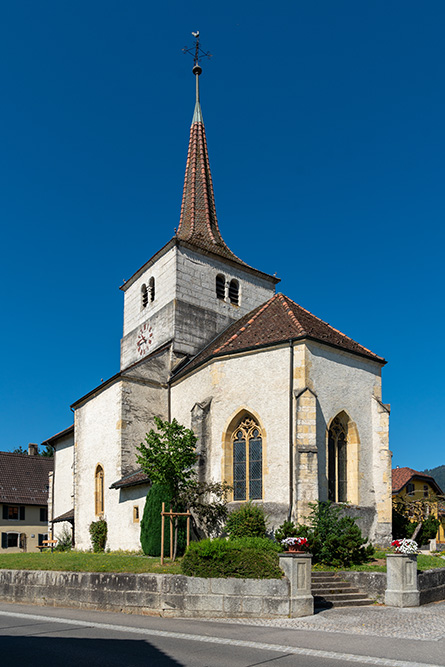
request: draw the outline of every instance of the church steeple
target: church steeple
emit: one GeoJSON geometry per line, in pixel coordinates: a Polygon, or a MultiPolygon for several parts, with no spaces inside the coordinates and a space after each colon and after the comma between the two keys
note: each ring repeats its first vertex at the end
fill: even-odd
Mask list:
{"type": "Polygon", "coordinates": [[[180,219],[179,225],[176,235],[180,240],[186,241],[202,249],[243,264],[241,260],[232,253],[225,243],[219,230],[216,212],[214,195],[205,130],[199,95],[199,80],[202,70],[196,58],[193,70],[196,80],[196,102],[191,126],[180,219]]]}

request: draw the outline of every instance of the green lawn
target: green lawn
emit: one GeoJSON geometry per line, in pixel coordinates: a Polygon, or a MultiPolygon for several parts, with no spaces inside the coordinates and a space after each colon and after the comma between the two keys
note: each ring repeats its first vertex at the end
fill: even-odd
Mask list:
{"type": "MultiPolygon", "coordinates": [[[[165,562],[163,566],[160,565],[160,559],[126,552],[117,552],[98,554],[87,552],[55,552],[0,554],[0,569],[43,570],[88,572],[164,573],[177,574],[181,573],[180,565],[181,559],[177,559],[175,563],[165,562]]],[[[317,565],[312,568],[316,571],[348,570],[369,571],[386,571],[385,552],[376,552],[375,556],[376,560],[366,564],[349,568],[339,568],[317,565]]],[[[422,571],[435,568],[445,567],[445,560],[438,555],[422,555],[418,556],[418,570],[422,571]]]]}
{"type": "MultiPolygon", "coordinates": [[[[348,568],[344,567],[335,567],[318,564],[313,566],[313,571],[367,571],[386,572],[386,552],[382,551],[376,551],[374,560],[365,564],[353,566],[348,568]]],[[[418,571],[423,571],[436,568],[445,568],[445,560],[441,558],[441,554],[433,555],[429,555],[419,554],[417,558],[417,567],[418,571]]]]}
{"type": "Polygon", "coordinates": [[[120,552],[96,554],[87,552],[56,552],[0,554],[0,569],[47,570],[63,571],[92,572],[165,573],[180,574],[180,558],[174,563],[166,562],[161,567],[160,558],[156,558],[120,552]]]}

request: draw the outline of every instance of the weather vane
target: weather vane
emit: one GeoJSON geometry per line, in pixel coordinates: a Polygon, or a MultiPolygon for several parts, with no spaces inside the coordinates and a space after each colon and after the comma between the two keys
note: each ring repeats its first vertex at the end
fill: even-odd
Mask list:
{"type": "Polygon", "coordinates": [[[185,47],[182,49],[183,53],[187,53],[193,56],[194,60],[194,67],[199,66],[199,60],[203,58],[209,58],[213,56],[210,52],[206,52],[200,47],[199,38],[200,33],[197,31],[191,33],[196,41],[194,47],[185,47]]]}

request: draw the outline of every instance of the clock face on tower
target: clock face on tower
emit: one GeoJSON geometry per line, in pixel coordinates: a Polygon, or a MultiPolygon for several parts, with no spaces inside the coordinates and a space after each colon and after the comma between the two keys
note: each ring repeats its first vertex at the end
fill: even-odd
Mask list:
{"type": "Polygon", "coordinates": [[[148,321],[141,326],[140,331],[138,331],[136,344],[138,353],[141,357],[146,355],[150,348],[152,344],[153,340],[153,332],[151,326],[148,321]]]}

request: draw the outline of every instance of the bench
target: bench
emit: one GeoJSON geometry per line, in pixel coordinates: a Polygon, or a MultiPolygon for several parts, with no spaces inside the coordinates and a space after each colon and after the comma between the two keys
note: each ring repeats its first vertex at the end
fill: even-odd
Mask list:
{"type": "Polygon", "coordinates": [[[57,544],[57,539],[54,539],[50,540],[44,540],[41,545],[36,545],[36,549],[37,547],[41,553],[44,549],[48,549],[50,548],[52,552],[54,548],[57,544]]]}

